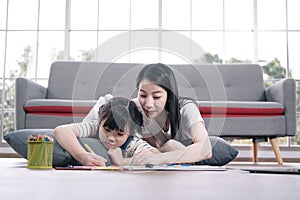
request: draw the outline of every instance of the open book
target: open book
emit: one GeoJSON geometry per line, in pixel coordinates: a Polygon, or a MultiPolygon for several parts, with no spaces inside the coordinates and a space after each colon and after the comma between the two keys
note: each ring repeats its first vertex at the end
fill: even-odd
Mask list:
{"type": "Polygon", "coordinates": [[[130,166],[132,167],[128,170],[139,171],[226,171],[226,167],[212,166],[194,165],[147,165],[145,166],[130,166]]]}
{"type": "Polygon", "coordinates": [[[226,167],[220,166],[213,166],[193,165],[148,165],[144,166],[78,166],[58,167],[54,168],[57,170],[108,170],[127,171],[227,171],[226,167]]]}

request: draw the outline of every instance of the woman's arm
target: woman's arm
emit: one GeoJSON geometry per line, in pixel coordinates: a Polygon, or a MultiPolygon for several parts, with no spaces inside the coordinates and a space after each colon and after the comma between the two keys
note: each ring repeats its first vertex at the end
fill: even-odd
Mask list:
{"type": "Polygon", "coordinates": [[[55,128],[54,133],[56,139],[61,146],[65,149],[78,161],[83,165],[104,166],[105,166],[106,159],[100,156],[93,153],[88,152],[82,147],[77,138],[79,134],[76,124],[68,124],[66,125],[62,125],[55,128]]]}
{"type": "Polygon", "coordinates": [[[160,154],[149,154],[151,155],[138,154],[133,157],[133,164],[143,165],[150,164],[154,164],[177,163],[187,163],[198,162],[198,161],[210,158],[212,154],[211,144],[206,130],[203,122],[196,122],[191,126],[189,130],[192,136],[193,144],[186,147],[182,147],[182,149],[178,149],[160,154]]]}
{"type": "Polygon", "coordinates": [[[178,150],[186,148],[183,144],[175,140],[171,139],[170,140],[169,139],[166,143],[157,149],[161,152],[167,152],[171,151],[178,150]]]}

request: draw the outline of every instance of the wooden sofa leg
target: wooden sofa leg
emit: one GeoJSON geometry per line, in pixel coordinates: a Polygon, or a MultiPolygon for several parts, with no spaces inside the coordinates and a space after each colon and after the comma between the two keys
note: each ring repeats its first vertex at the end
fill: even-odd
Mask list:
{"type": "Polygon", "coordinates": [[[274,152],[276,159],[279,165],[282,165],[283,163],[283,162],[280,151],[276,138],[270,138],[270,142],[272,146],[272,148],[274,152]]]}
{"type": "Polygon", "coordinates": [[[256,163],[258,162],[258,143],[257,142],[253,142],[253,162],[256,163]]]}

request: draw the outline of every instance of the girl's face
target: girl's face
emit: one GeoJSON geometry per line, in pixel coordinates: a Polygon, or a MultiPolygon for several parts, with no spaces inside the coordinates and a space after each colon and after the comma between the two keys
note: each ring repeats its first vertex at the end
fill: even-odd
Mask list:
{"type": "Polygon", "coordinates": [[[99,138],[103,145],[108,149],[114,149],[122,146],[126,141],[130,134],[130,133],[128,130],[128,128],[123,132],[115,130],[111,130],[106,127],[103,127],[103,125],[106,120],[107,119],[105,119],[100,122],[99,133],[99,138]]]}
{"type": "Polygon", "coordinates": [[[140,82],[138,94],[138,98],[141,106],[147,117],[151,118],[155,118],[157,116],[164,110],[167,99],[167,91],[161,87],[147,79],[145,79],[140,82]]]}

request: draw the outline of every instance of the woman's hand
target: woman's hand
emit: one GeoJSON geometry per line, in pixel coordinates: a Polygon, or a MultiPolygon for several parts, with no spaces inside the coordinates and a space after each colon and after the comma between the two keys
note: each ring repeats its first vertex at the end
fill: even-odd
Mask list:
{"type": "Polygon", "coordinates": [[[161,164],[160,160],[159,158],[161,154],[150,152],[152,151],[146,150],[141,150],[133,155],[132,159],[132,163],[130,164],[134,165],[143,166],[147,164],[155,164],[153,165],[161,164]]]}
{"type": "Polygon", "coordinates": [[[106,166],[106,164],[105,164],[107,160],[104,158],[94,153],[93,153],[85,152],[87,153],[82,154],[78,160],[82,165],[87,166],[106,166]]]}

